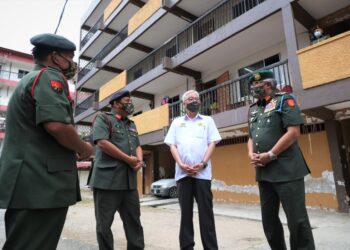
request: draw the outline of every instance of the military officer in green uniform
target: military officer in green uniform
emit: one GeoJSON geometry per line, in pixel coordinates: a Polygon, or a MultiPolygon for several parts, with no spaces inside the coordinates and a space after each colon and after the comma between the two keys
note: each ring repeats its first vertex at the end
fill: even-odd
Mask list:
{"type": "Polygon", "coordinates": [[[52,250],[56,249],[69,206],[80,200],[80,195],[76,163],[76,155],[80,158],[88,158],[92,152],[92,146],[80,139],[74,127],[73,115],[70,96],[66,77],[71,78],[75,73],[76,66],[72,60],[76,47],[72,42],[61,36],[50,34],[43,34],[32,37],[31,42],[34,46],[33,55],[36,65],[33,71],[24,76],[18,85],[9,102],[6,120],[6,135],[0,163],[0,208],[6,208],[5,220],[6,239],[3,250],[52,250]]]}
{"type": "Polygon", "coordinates": [[[249,80],[253,96],[258,100],[251,106],[249,112],[249,129],[248,152],[251,163],[256,167],[256,177],[259,187],[263,226],[265,235],[272,250],[280,250],[287,249],[285,244],[283,228],[279,216],[279,209],[281,203],[285,212],[290,233],[290,240],[291,250],[302,249],[315,249],[313,237],[309,220],[305,204],[305,194],[304,177],[310,173],[302,154],[298,144],[297,139],[300,134],[300,126],[303,122],[300,110],[292,95],[284,93],[278,93],[276,90],[276,82],[272,71],[262,70],[252,75],[249,80]]]}
{"type": "Polygon", "coordinates": [[[137,171],[144,166],[142,150],[139,141],[137,130],[133,121],[129,120],[127,116],[133,113],[134,108],[128,91],[120,91],[111,96],[110,103],[112,110],[110,113],[99,113],[93,125],[93,141],[97,146],[94,166],[91,178],[90,185],[93,189],[96,223],[97,238],[100,250],[107,250],[114,249],[113,235],[111,228],[116,210],[118,212],[123,222],[125,234],[127,239],[127,249],[131,250],[144,249],[144,242],[143,229],[140,220],[140,211],[139,198],[137,188],[137,171]]]}

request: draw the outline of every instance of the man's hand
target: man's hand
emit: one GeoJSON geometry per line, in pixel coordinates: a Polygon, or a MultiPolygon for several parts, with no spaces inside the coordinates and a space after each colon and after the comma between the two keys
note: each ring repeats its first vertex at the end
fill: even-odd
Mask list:
{"type": "Polygon", "coordinates": [[[270,158],[269,154],[267,152],[259,154],[259,163],[263,165],[264,166],[271,161],[270,158]]]}
{"type": "Polygon", "coordinates": [[[194,168],[187,164],[180,164],[181,169],[189,175],[192,176],[196,174],[197,172],[194,168]]]}
{"type": "Polygon", "coordinates": [[[196,173],[204,168],[204,164],[201,162],[199,163],[198,163],[193,166],[192,167],[193,170],[197,172],[196,173]]]}
{"type": "Polygon", "coordinates": [[[137,157],[133,156],[130,156],[127,162],[130,167],[133,168],[137,166],[138,162],[138,161],[137,157]]]}
{"type": "Polygon", "coordinates": [[[269,154],[266,152],[264,153],[257,154],[255,153],[251,153],[250,152],[249,157],[251,161],[250,163],[256,167],[265,167],[267,163],[271,162],[269,154]]]}
{"type": "Polygon", "coordinates": [[[145,165],[144,161],[141,161],[139,159],[136,166],[132,168],[135,172],[139,171],[139,169],[140,169],[145,166],[145,165]]]}
{"type": "Polygon", "coordinates": [[[78,152],[77,155],[78,160],[84,160],[89,158],[93,153],[93,146],[88,142],[84,142],[84,146],[81,152],[78,152]]]}
{"type": "Polygon", "coordinates": [[[259,154],[253,153],[249,153],[248,155],[250,159],[250,163],[256,167],[259,166],[261,166],[261,162],[260,164],[259,159],[260,158],[259,154]]]}

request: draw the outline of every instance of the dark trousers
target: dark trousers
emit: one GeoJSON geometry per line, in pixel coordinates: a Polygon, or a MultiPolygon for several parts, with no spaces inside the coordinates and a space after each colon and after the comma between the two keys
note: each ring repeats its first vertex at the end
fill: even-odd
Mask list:
{"type": "Polygon", "coordinates": [[[303,179],[299,179],[299,180],[287,182],[274,183],[263,181],[259,182],[260,199],[262,215],[262,219],[265,235],[272,250],[282,250],[287,249],[285,244],[283,228],[278,213],[279,215],[280,202],[286,215],[288,226],[290,233],[290,240],[291,250],[314,250],[315,248],[313,236],[305,204],[305,188],[303,179]]]}
{"type": "Polygon", "coordinates": [[[215,221],[214,219],[211,186],[211,180],[202,180],[189,177],[186,177],[177,181],[177,185],[179,198],[179,202],[181,210],[181,216],[179,240],[180,242],[180,249],[187,250],[193,249],[195,244],[194,239],[193,216],[193,211],[194,197],[198,206],[200,230],[202,243],[205,250],[209,250],[218,249],[215,227],[215,221]]]}
{"type": "Polygon", "coordinates": [[[5,213],[5,224],[6,240],[2,250],[55,250],[57,246],[65,222],[68,206],[63,208],[47,209],[7,209],[5,213]]]}
{"type": "Polygon", "coordinates": [[[114,249],[114,245],[113,234],[111,230],[111,226],[113,222],[116,211],[118,211],[123,224],[124,229],[127,240],[127,250],[133,250],[144,249],[144,240],[143,229],[140,220],[140,209],[139,198],[137,190],[103,190],[94,188],[93,193],[94,197],[97,238],[100,250],[110,250],[114,249]]]}

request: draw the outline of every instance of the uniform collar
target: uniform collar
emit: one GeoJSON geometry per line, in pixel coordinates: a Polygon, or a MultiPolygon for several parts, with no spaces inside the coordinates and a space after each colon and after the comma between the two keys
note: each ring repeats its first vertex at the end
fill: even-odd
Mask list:
{"type": "Polygon", "coordinates": [[[266,106],[266,104],[267,104],[275,97],[275,93],[271,93],[271,95],[267,96],[264,97],[264,99],[258,100],[257,103],[258,106],[266,106]]]}
{"type": "Polygon", "coordinates": [[[129,120],[128,117],[123,117],[114,110],[112,109],[110,113],[111,114],[118,120],[124,121],[128,121],[129,120]]]}

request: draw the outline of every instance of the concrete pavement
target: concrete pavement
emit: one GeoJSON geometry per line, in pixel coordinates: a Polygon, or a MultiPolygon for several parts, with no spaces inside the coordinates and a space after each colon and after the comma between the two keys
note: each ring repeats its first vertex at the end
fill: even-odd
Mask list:
{"type": "MultiPolygon", "coordinates": [[[[345,214],[332,211],[317,209],[308,209],[310,219],[316,244],[316,249],[321,250],[325,249],[346,250],[350,250],[350,214],[345,214]]],[[[260,209],[259,206],[228,203],[214,203],[214,212],[216,217],[222,217],[235,218],[254,221],[261,221],[260,209]]],[[[176,199],[161,199],[150,196],[141,199],[141,207],[154,207],[161,210],[178,210],[180,209],[176,199]]],[[[67,239],[62,236],[58,249],[61,250],[66,250],[85,249],[89,250],[96,249],[96,245],[77,239],[67,239]]],[[[3,244],[5,237],[3,217],[4,213],[4,210],[0,210],[0,247],[3,244]]],[[[257,246],[247,249],[262,250],[269,249],[267,243],[262,245],[257,246]]],[[[85,199],[92,199],[91,192],[85,191],[83,194],[85,199]]],[[[283,211],[281,211],[281,219],[284,224],[286,224],[286,220],[283,211]]],[[[235,225],[232,225],[232,234],[235,234],[235,225]]],[[[288,230],[285,231],[286,237],[288,239],[288,230]]],[[[197,211],[196,206],[194,211],[197,211]]],[[[260,223],[256,225],[261,225],[260,223]]]]}

